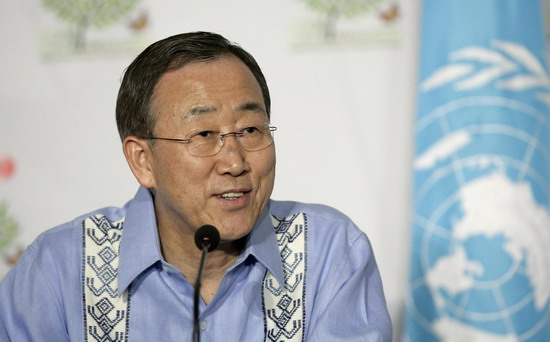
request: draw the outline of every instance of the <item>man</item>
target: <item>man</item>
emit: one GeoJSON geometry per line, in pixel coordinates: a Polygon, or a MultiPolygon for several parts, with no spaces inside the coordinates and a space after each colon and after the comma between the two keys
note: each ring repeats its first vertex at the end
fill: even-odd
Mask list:
{"type": "Polygon", "coordinates": [[[391,341],[391,324],[375,259],[367,237],[345,215],[325,206],[270,200],[275,176],[275,150],[270,123],[270,96],[264,76],[251,55],[219,35],[203,31],[173,36],[153,44],[137,57],[126,71],[117,100],[117,122],[126,159],[141,187],[134,198],[122,208],[107,208],[85,215],[42,234],[28,249],[0,286],[0,341],[191,341],[193,326],[193,294],[201,252],[195,245],[194,234],[205,223],[217,227],[221,236],[221,245],[209,254],[203,273],[200,308],[200,335],[203,341],[391,341]]]}

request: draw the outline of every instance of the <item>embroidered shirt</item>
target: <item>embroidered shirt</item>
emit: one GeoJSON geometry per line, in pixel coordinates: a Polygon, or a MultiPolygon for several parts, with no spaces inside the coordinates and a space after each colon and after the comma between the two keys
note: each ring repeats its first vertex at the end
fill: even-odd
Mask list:
{"type": "MultiPolygon", "coordinates": [[[[90,213],[43,233],[27,249],[21,258],[0,284],[0,342],[84,341],[84,333],[82,240],[83,222],[93,215],[103,215],[111,222],[125,221],[120,242],[120,253],[118,263],[118,294],[130,293],[128,320],[128,341],[180,341],[191,340],[193,311],[193,287],[175,267],[165,262],[161,254],[151,193],[146,189],[140,188],[136,196],[122,208],[106,208],[90,213]]],[[[302,213],[306,220],[307,238],[306,244],[305,297],[301,304],[305,305],[304,324],[304,341],[342,341],[391,342],[391,326],[378,269],[369,241],[350,219],[334,209],[325,206],[271,200],[267,208],[249,235],[246,247],[235,263],[226,273],[213,299],[207,306],[202,302],[200,306],[201,341],[264,341],[266,334],[262,289],[266,274],[275,278],[279,284],[284,284],[284,266],[273,226],[273,217],[285,218],[302,213]]]]}

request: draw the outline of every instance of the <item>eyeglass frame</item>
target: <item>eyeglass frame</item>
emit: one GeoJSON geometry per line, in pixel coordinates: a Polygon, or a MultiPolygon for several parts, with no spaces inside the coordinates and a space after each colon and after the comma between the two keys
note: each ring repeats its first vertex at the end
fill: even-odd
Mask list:
{"type": "MultiPolygon", "coordinates": [[[[239,142],[240,146],[246,151],[251,152],[259,151],[268,147],[273,143],[274,139],[273,132],[277,131],[277,127],[269,125],[267,126],[270,137],[271,135],[271,140],[269,144],[264,147],[257,150],[249,150],[240,144],[238,137],[244,135],[244,131],[250,127],[248,127],[243,129],[239,131],[228,132],[219,134],[219,146],[220,146],[219,150],[212,154],[204,155],[195,155],[191,153],[190,154],[197,157],[209,157],[213,156],[217,154],[222,150],[225,143],[225,136],[235,136],[239,142]]],[[[189,143],[193,140],[190,138],[183,139],[177,138],[152,137],[148,137],[143,139],[152,140],[158,140],[175,142],[182,143],[189,143]]],[[[188,146],[187,149],[189,151],[188,146]]]]}

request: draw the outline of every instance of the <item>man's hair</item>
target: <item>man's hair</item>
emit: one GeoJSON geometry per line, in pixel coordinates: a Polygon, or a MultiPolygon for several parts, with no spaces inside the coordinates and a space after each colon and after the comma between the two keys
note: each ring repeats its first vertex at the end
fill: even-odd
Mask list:
{"type": "Polygon", "coordinates": [[[189,63],[210,61],[227,56],[235,56],[247,66],[260,86],[269,119],[270,113],[270,96],[266,80],[259,66],[253,57],[241,47],[218,34],[207,32],[192,32],[169,37],[154,43],[145,49],[129,66],[125,72],[118,95],[116,107],[116,118],[119,134],[122,140],[129,136],[136,136],[142,138],[152,137],[155,123],[155,115],[151,111],[151,104],[156,86],[162,75],[170,71],[178,69],[189,63]]]}

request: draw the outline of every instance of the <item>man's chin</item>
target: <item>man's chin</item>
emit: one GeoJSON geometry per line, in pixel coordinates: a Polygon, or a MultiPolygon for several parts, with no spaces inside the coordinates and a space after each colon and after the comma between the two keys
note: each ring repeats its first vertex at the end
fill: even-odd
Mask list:
{"type": "Polygon", "coordinates": [[[251,230],[247,230],[249,231],[245,231],[237,233],[235,232],[227,233],[220,231],[221,242],[223,243],[236,241],[241,239],[247,237],[251,230]]]}
{"type": "Polygon", "coordinates": [[[234,251],[239,254],[244,249],[247,240],[248,234],[246,234],[246,235],[229,239],[225,239],[222,237],[219,247],[217,249],[219,250],[223,250],[227,252],[234,251]]]}
{"type": "Polygon", "coordinates": [[[231,224],[232,225],[225,224],[221,224],[216,228],[218,228],[222,242],[229,242],[239,240],[245,237],[250,233],[252,229],[252,225],[247,224],[243,225],[239,225],[231,224]]]}

